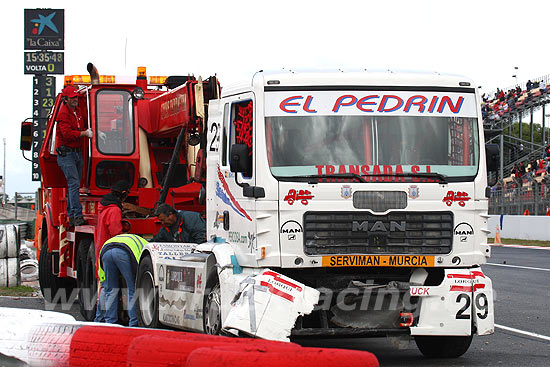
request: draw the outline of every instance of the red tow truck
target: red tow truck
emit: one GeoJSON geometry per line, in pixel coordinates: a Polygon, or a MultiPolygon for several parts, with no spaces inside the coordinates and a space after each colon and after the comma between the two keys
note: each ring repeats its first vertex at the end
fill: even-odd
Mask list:
{"type": "MultiPolygon", "coordinates": [[[[124,224],[126,231],[148,237],[158,231],[160,223],[152,214],[156,203],[167,202],[177,209],[204,212],[205,160],[206,134],[204,134],[208,100],[219,97],[219,83],[214,75],[203,81],[192,76],[147,77],[145,67],[139,67],[136,79],[128,81],[109,75],[100,75],[92,63],[87,66],[89,75],[65,76],[65,85],[73,84],[79,91],[79,111],[86,127],[93,129],[93,138],[82,142],[81,149],[84,161],[80,192],[83,214],[89,224],[70,227],[66,210],[67,184],[63,173],[57,164],[56,118],[62,104],[62,94],[58,95],[49,116],[39,157],[41,175],[35,244],[39,252],[39,278],[42,294],[48,302],[66,302],[78,298],[82,315],[88,320],[92,320],[95,314],[97,283],[95,272],[95,247],[99,245],[95,240],[99,201],[103,195],[109,192],[112,184],[119,180],[131,182],[130,194],[124,205],[124,224]]],[[[30,150],[32,123],[27,121],[22,123],[21,150],[30,150]]]]}

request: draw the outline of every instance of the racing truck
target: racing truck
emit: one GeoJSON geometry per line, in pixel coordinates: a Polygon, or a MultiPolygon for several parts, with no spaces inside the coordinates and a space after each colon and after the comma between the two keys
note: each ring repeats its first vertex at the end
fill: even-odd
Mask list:
{"type": "Polygon", "coordinates": [[[493,283],[480,267],[489,259],[487,201],[487,171],[496,169],[496,152],[485,147],[479,97],[474,81],[458,76],[414,73],[261,71],[240,85],[224,86],[220,98],[209,100],[207,126],[206,189],[207,242],[202,244],[148,244],[143,252],[136,281],[139,316],[143,325],[151,327],[167,326],[213,334],[234,333],[282,341],[292,337],[396,336],[414,340],[423,354],[432,357],[458,357],[467,351],[474,335],[488,335],[494,331],[493,283]]]}

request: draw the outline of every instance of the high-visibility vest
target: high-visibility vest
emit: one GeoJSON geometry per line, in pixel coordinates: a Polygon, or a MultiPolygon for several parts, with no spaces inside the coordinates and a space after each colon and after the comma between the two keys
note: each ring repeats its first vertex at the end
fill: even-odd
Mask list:
{"type": "Polygon", "coordinates": [[[115,247],[122,248],[126,250],[130,250],[133,255],[132,260],[135,259],[135,263],[132,261],[132,267],[137,270],[137,265],[138,265],[142,249],[148,242],[140,236],[133,234],[121,234],[111,238],[104,243],[101,249],[98,261],[98,273],[100,281],[103,282],[105,281],[105,275],[104,271],[102,267],[101,259],[106,250],[115,247]]]}

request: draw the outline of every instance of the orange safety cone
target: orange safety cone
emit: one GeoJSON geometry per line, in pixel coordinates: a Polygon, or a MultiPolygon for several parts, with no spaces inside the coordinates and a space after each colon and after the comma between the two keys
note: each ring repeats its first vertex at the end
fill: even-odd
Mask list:
{"type": "Polygon", "coordinates": [[[528,209],[526,209],[523,214],[525,216],[529,216],[530,214],[528,209]]]}
{"type": "Polygon", "coordinates": [[[502,244],[499,231],[499,227],[497,224],[495,237],[494,242],[494,244],[502,244]]]}

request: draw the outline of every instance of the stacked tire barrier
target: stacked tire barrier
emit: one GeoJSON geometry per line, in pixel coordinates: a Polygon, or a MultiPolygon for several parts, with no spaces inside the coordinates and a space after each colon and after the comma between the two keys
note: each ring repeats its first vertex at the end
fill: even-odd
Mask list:
{"type": "Polygon", "coordinates": [[[261,339],[225,337],[176,331],[122,327],[114,325],[78,322],[68,315],[43,311],[0,308],[0,324],[3,326],[7,316],[11,321],[5,323],[6,327],[0,327],[0,353],[18,358],[32,366],[87,366],[91,367],[128,366],[132,367],[151,366],[174,366],[201,367],[205,366],[274,367],[298,366],[303,367],[330,367],[342,365],[349,367],[379,367],[378,361],[374,355],[367,352],[338,349],[308,348],[292,343],[270,341],[261,339]],[[22,328],[15,325],[22,317],[25,321],[22,328]],[[53,322],[57,316],[57,322],[53,322]]]}
{"type": "Polygon", "coordinates": [[[0,225],[0,287],[14,287],[21,284],[20,270],[19,249],[20,244],[18,232],[16,226],[12,224],[6,224],[4,225],[0,225]]]}
{"type": "Polygon", "coordinates": [[[38,261],[36,260],[36,256],[31,248],[33,243],[29,241],[23,241],[20,246],[19,256],[20,262],[20,266],[21,282],[30,282],[38,280],[38,271],[39,273],[38,261]]]}

